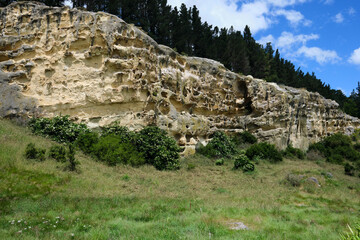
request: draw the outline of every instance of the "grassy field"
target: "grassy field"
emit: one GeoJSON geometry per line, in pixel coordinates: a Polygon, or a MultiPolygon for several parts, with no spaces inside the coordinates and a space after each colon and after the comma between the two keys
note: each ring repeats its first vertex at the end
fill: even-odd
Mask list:
{"type": "Polygon", "coordinates": [[[303,239],[339,239],[339,234],[347,229],[347,224],[353,225],[360,221],[360,178],[344,175],[342,166],[328,164],[322,161],[288,160],[278,164],[263,162],[256,165],[256,172],[249,174],[232,170],[233,162],[229,160],[222,166],[215,166],[214,161],[197,155],[182,159],[182,168],[178,171],[157,171],[154,167],[146,166],[135,168],[127,166],[109,167],[78,153],[77,158],[81,164],[79,173],[63,172],[63,165],[52,160],[40,162],[25,159],[24,152],[27,144],[33,142],[39,147],[48,148],[56,143],[41,137],[32,135],[28,129],[17,126],[6,120],[0,120],[0,239],[303,239]],[[317,178],[321,187],[306,182],[295,188],[285,180],[287,175],[292,173],[317,178]],[[250,230],[230,230],[231,226],[238,221],[244,223],[250,230]],[[328,178],[323,175],[328,172],[332,173],[333,178],[328,178]],[[187,166],[196,166],[192,170],[187,166]]]}

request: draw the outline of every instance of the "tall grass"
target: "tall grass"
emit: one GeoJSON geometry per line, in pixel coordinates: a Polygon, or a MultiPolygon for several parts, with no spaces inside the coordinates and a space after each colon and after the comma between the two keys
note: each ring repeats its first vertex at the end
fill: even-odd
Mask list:
{"type": "Polygon", "coordinates": [[[360,179],[344,175],[342,167],[325,162],[297,161],[286,159],[279,164],[260,162],[256,167],[257,171],[250,174],[232,170],[234,161],[225,160],[224,165],[216,166],[215,161],[198,155],[181,159],[182,168],[177,171],[159,171],[148,165],[135,168],[123,165],[110,167],[103,163],[95,161],[78,152],[76,157],[80,162],[80,174],[62,171],[62,163],[51,160],[41,162],[25,159],[24,152],[27,144],[34,141],[38,147],[48,149],[56,143],[49,140],[33,135],[25,128],[16,126],[5,120],[0,120],[0,239],[210,239],[279,239],[339,239],[340,234],[347,230],[347,225],[354,226],[360,217],[360,179]],[[282,183],[289,173],[316,177],[322,186],[311,192],[303,187],[293,187],[282,183]],[[242,222],[250,229],[241,231],[230,230],[229,223],[242,222]],[[185,166],[190,163],[197,165],[193,170],[187,170],[185,166]],[[324,174],[331,171],[333,178],[327,178],[324,174]]]}

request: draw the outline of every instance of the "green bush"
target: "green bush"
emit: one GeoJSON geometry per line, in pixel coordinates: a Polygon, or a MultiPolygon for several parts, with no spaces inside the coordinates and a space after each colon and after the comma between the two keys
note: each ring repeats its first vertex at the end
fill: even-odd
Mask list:
{"type": "Polygon", "coordinates": [[[128,129],[127,127],[117,125],[117,123],[114,123],[114,124],[102,128],[102,136],[112,135],[116,135],[121,137],[123,142],[133,142],[135,138],[136,134],[128,129]]]}
{"type": "Polygon", "coordinates": [[[250,162],[249,158],[244,154],[240,154],[235,158],[234,165],[234,169],[242,169],[244,172],[253,171],[255,170],[255,168],[254,164],[250,162]]]}
{"type": "Polygon", "coordinates": [[[76,145],[86,154],[91,154],[93,151],[93,146],[99,141],[99,137],[97,133],[93,132],[87,132],[79,135],[76,141],[76,145]]]}
{"type": "Polygon", "coordinates": [[[313,151],[323,153],[325,156],[326,150],[326,148],[322,142],[318,142],[318,143],[311,144],[308,149],[308,152],[313,151]]]}
{"type": "Polygon", "coordinates": [[[191,170],[195,169],[196,165],[192,163],[188,163],[187,166],[187,170],[191,170]]]}
{"type": "Polygon", "coordinates": [[[359,152],[360,152],[360,143],[356,143],[353,145],[355,150],[359,152]]]}
{"type": "Polygon", "coordinates": [[[252,160],[257,156],[263,159],[266,159],[273,163],[277,162],[282,161],[282,157],[281,153],[277,150],[275,146],[271,144],[263,142],[263,143],[254,144],[246,150],[246,156],[250,159],[252,160]]]}
{"type": "Polygon", "coordinates": [[[286,149],[282,152],[282,154],[284,157],[293,158],[304,159],[305,157],[305,153],[301,150],[297,148],[294,148],[291,144],[289,145],[288,145],[286,149]]]}
{"type": "Polygon", "coordinates": [[[120,178],[125,181],[129,181],[130,179],[130,178],[126,173],[125,175],[120,178]]]}
{"type": "Polygon", "coordinates": [[[31,143],[29,143],[26,148],[25,153],[26,158],[29,159],[36,159],[38,151],[37,150],[35,147],[35,144],[31,143]]]}
{"type": "Polygon", "coordinates": [[[355,167],[348,163],[347,162],[344,166],[344,171],[346,175],[353,176],[355,175],[355,167]]]}
{"type": "Polygon", "coordinates": [[[68,164],[65,168],[65,170],[72,171],[77,171],[77,167],[79,164],[79,163],[75,158],[75,146],[72,144],[70,144],[69,147],[69,151],[67,152],[67,156],[68,164]]]}
{"type": "Polygon", "coordinates": [[[49,137],[54,140],[61,143],[71,143],[75,141],[80,134],[85,133],[90,131],[85,124],[76,124],[69,120],[69,116],[58,116],[52,119],[46,118],[34,118],[30,121],[29,125],[33,133],[40,135],[49,137]]]}
{"type": "Polygon", "coordinates": [[[235,150],[235,146],[234,144],[227,135],[223,132],[215,132],[212,139],[209,142],[205,147],[200,147],[197,151],[201,154],[208,157],[229,157],[236,152],[235,150]]]}
{"type": "Polygon", "coordinates": [[[154,126],[148,126],[139,131],[136,137],[136,146],[139,152],[143,153],[146,163],[153,165],[156,169],[161,170],[174,170],[180,167],[179,159],[179,155],[180,149],[175,140],[167,135],[166,131],[154,126]]]}
{"type": "Polygon", "coordinates": [[[66,162],[66,150],[64,146],[61,146],[55,145],[51,147],[49,151],[49,157],[54,159],[58,162],[66,162]]]}
{"type": "Polygon", "coordinates": [[[216,160],[215,165],[219,166],[224,165],[224,158],[223,158],[216,160]]]}
{"type": "Polygon", "coordinates": [[[36,149],[35,144],[31,143],[29,143],[26,148],[25,151],[25,157],[28,159],[34,159],[40,161],[44,161],[45,159],[45,154],[46,150],[45,149],[37,148],[36,149]]]}
{"type": "Polygon", "coordinates": [[[313,144],[309,147],[309,151],[316,150],[320,152],[325,156],[327,161],[338,164],[342,164],[346,159],[352,162],[356,162],[360,161],[360,153],[356,149],[357,145],[353,145],[350,137],[339,133],[330,136],[324,139],[320,142],[313,144]]]}
{"type": "Polygon", "coordinates": [[[336,133],[326,138],[322,141],[325,147],[330,148],[335,148],[341,146],[350,146],[352,145],[350,137],[340,133],[336,133]]]}
{"type": "Polygon", "coordinates": [[[92,150],[92,154],[99,160],[105,162],[109,165],[114,166],[118,164],[129,164],[133,166],[138,166],[144,164],[145,160],[142,153],[138,152],[135,146],[128,142],[123,142],[121,136],[116,135],[108,135],[100,138],[97,143],[93,145],[92,150]]]}
{"type": "Polygon", "coordinates": [[[250,133],[246,131],[243,132],[235,134],[232,138],[232,142],[237,145],[247,143],[251,144],[255,144],[257,142],[257,138],[253,135],[250,133]]]}
{"type": "Polygon", "coordinates": [[[344,162],[344,158],[343,155],[341,155],[337,153],[334,153],[332,154],[326,158],[327,161],[331,163],[338,164],[342,164],[344,162]]]}

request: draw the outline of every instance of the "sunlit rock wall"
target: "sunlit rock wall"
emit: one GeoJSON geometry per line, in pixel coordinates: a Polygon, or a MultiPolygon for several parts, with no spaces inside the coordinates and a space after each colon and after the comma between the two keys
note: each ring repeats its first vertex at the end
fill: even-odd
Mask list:
{"type": "Polygon", "coordinates": [[[186,146],[186,153],[192,153],[198,142],[206,143],[213,131],[222,130],[231,133],[248,130],[262,140],[274,143],[282,149],[291,143],[296,147],[304,149],[312,142],[318,141],[325,136],[335,132],[352,133],[359,125],[359,120],[345,114],[339,110],[337,103],[305,90],[281,86],[248,76],[241,76],[230,71],[221,64],[213,60],[182,56],[165,46],[159,45],[142,31],[115,16],[103,12],[93,13],[65,7],[55,8],[32,2],[16,2],[0,10],[0,116],[26,118],[33,116],[52,117],[58,115],[69,115],[78,122],[85,122],[91,127],[103,126],[116,121],[133,129],[138,129],[146,125],[155,124],[175,137],[181,145],[186,146]]]}

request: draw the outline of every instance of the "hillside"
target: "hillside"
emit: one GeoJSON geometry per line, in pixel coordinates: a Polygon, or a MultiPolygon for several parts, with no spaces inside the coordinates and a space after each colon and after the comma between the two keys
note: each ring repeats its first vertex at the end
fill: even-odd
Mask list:
{"type": "Polygon", "coordinates": [[[100,12],[95,13],[67,7],[50,7],[34,2],[17,2],[0,9],[3,21],[0,30],[3,36],[0,40],[0,117],[8,117],[19,118],[25,121],[34,116],[52,117],[60,115],[70,115],[72,119],[85,123],[94,129],[115,122],[133,129],[139,129],[148,125],[156,125],[170,133],[185,149],[184,155],[194,153],[196,144],[208,142],[212,134],[218,130],[230,133],[249,131],[262,141],[267,141],[275,144],[282,149],[291,144],[298,148],[305,149],[312,143],[336,132],[350,134],[360,126],[360,120],[343,113],[336,102],[325,98],[317,93],[267,82],[263,80],[235,73],[226,68],[221,63],[208,59],[181,55],[172,49],[157,43],[140,29],[111,14],[100,12]]]}
{"type": "Polygon", "coordinates": [[[232,170],[233,164],[232,160],[226,160],[224,166],[215,166],[214,161],[198,155],[181,159],[182,168],[177,171],[158,171],[149,165],[136,168],[120,165],[116,167],[109,167],[79,153],[75,156],[80,162],[79,173],[63,172],[63,165],[52,160],[41,162],[25,159],[24,154],[26,145],[31,142],[40,147],[48,148],[56,143],[44,138],[32,135],[28,129],[14,125],[11,121],[0,119],[0,239],[210,239],[339,239],[339,234],[347,229],[347,223],[353,226],[360,217],[360,184],[358,178],[344,175],[342,166],[329,164],[320,159],[316,161],[285,159],[282,163],[272,164],[261,161],[256,167],[256,172],[249,174],[232,170]],[[303,182],[299,187],[295,187],[285,180],[288,174],[301,175],[318,178],[321,188],[310,182],[303,182]],[[245,224],[250,230],[229,230],[239,222],[245,224]]]}

